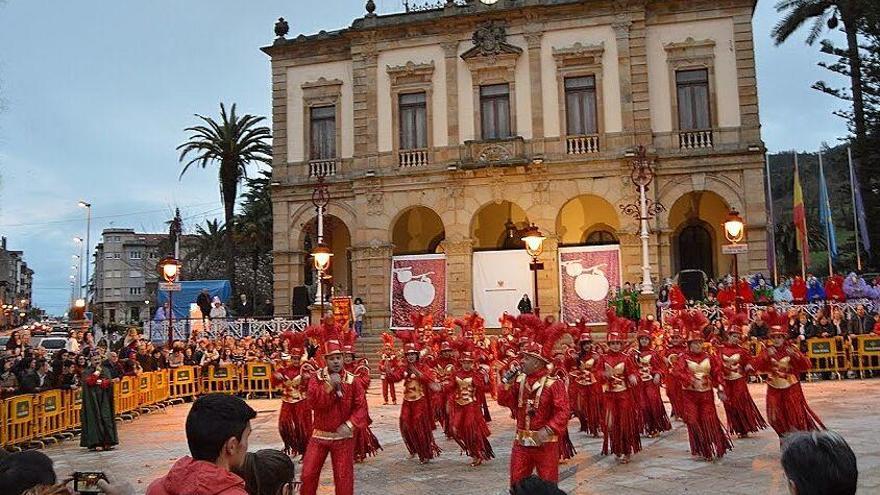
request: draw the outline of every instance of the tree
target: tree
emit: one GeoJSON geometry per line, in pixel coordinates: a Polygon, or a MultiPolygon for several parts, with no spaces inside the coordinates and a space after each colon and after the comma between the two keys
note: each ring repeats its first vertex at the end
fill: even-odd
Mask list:
{"type": "Polygon", "coordinates": [[[827,27],[832,30],[838,27],[838,17],[842,23],[847,42],[846,58],[849,66],[853,111],[853,122],[857,144],[857,151],[861,149],[867,134],[866,128],[862,73],[862,62],[859,49],[858,38],[859,28],[864,19],[864,6],[873,0],[780,0],[775,7],[778,13],[784,13],[783,17],[773,29],[772,35],[777,45],[784,42],[805,23],[812,22],[806,42],[812,46],[827,27]]]}
{"type": "Polygon", "coordinates": [[[251,280],[251,298],[255,305],[260,301],[259,296],[270,296],[272,280],[272,207],[270,194],[271,172],[263,170],[259,176],[246,181],[247,189],[242,195],[243,200],[241,212],[236,219],[236,237],[241,244],[248,247],[249,263],[248,269],[251,280]],[[268,282],[268,288],[260,289],[261,282],[268,282]]]}
{"type": "Polygon", "coordinates": [[[201,280],[219,279],[223,277],[225,268],[224,241],[227,229],[216,220],[207,220],[204,225],[196,225],[196,239],[192,244],[188,245],[183,265],[188,279],[201,280]]]}
{"type": "MultiPolygon", "coordinates": [[[[260,125],[266,118],[246,114],[239,117],[236,113],[236,104],[227,112],[225,106],[221,103],[220,122],[216,121],[212,118],[196,114],[203,124],[186,128],[185,131],[192,133],[187,141],[176,148],[181,152],[179,160],[182,164],[189,155],[194,155],[184,166],[181,172],[181,178],[194,163],[204,169],[210,164],[219,164],[219,181],[221,197],[223,202],[225,226],[234,225],[235,206],[238,195],[238,186],[242,179],[247,177],[247,166],[256,163],[271,164],[271,146],[267,141],[272,137],[268,127],[260,125]]],[[[235,247],[233,229],[227,228],[224,237],[226,268],[226,275],[235,293],[235,247]]]]}

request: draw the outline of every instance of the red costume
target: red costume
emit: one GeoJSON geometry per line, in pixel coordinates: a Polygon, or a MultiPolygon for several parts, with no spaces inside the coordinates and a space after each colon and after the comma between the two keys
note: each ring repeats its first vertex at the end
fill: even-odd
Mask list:
{"type": "Polygon", "coordinates": [[[685,309],[687,302],[683,293],[681,289],[678,285],[671,285],[669,292],[669,298],[670,308],[675,310],[685,309]]]}
{"type": "Polygon", "coordinates": [[[686,346],[681,340],[681,330],[678,326],[678,322],[674,320],[669,336],[670,341],[663,353],[664,363],[666,372],[663,378],[666,389],[666,393],[671,406],[671,411],[670,413],[673,418],[682,418],[682,388],[680,382],[671,372],[680,355],[686,351],[686,346]]]}
{"type": "MultiPolygon", "coordinates": [[[[755,433],[768,426],[756,405],[748,389],[749,374],[754,371],[751,362],[752,358],[749,351],[740,344],[729,340],[716,348],[716,352],[722,361],[723,369],[723,387],[726,399],[723,403],[727,419],[728,430],[743,439],[750,433],[755,433]]],[[[729,339],[741,340],[748,337],[747,331],[743,331],[743,327],[748,321],[748,315],[740,313],[730,318],[729,339]]]]}
{"type": "Polygon", "coordinates": [[[638,348],[633,351],[633,357],[638,367],[640,383],[636,390],[638,395],[642,424],[642,432],[649,437],[655,437],[661,432],[671,430],[671,425],[661,396],[660,389],[664,361],[662,356],[651,347],[650,325],[640,324],[640,329],[637,336],[638,348]],[[647,345],[642,345],[643,339],[647,339],[647,345]]]}
{"type": "Polygon", "coordinates": [[[846,297],[843,288],[844,278],[840,275],[832,275],[826,281],[824,287],[826,295],[826,299],[830,301],[839,302],[845,301],[846,297]]]}
{"type": "Polygon", "coordinates": [[[698,353],[690,349],[679,357],[672,372],[679,380],[682,385],[682,418],[687,426],[692,455],[698,455],[708,460],[722,457],[728,450],[732,449],[732,443],[718,416],[713,395],[713,388],[722,387],[723,375],[722,366],[717,357],[709,354],[704,350],[702,328],[709,322],[699,310],[680,316],[685,322],[684,327],[688,329],[688,346],[699,342],[700,346],[698,353]]]}
{"type": "Polygon", "coordinates": [[[767,420],[780,437],[792,431],[824,430],[825,426],[808,405],[804,396],[798,376],[808,371],[811,366],[809,359],[805,357],[795,345],[786,342],[779,346],[773,345],[773,339],[785,338],[787,334],[787,317],[783,314],[779,314],[771,308],[765,314],[765,319],[770,327],[771,344],[764,349],[755,361],[755,368],[760,372],[767,373],[767,389],[766,404],[767,420]]]}
{"type": "Polygon", "coordinates": [[[592,345],[592,337],[588,327],[580,321],[573,329],[579,333],[577,337],[578,348],[570,351],[567,365],[569,370],[569,399],[574,415],[578,418],[580,425],[580,430],[597,438],[604,429],[604,398],[602,386],[601,370],[598,366],[601,356],[592,345]],[[590,348],[585,349],[588,343],[590,348]]]}
{"type": "MultiPolygon", "coordinates": [[[[453,356],[453,350],[449,342],[445,337],[439,345],[439,355],[431,362],[431,370],[434,376],[435,381],[439,383],[445,382],[455,371],[455,360],[453,356]]],[[[447,438],[452,438],[450,427],[450,413],[451,405],[450,392],[443,388],[441,391],[431,394],[431,400],[435,421],[440,424],[447,438]]]]}
{"type": "Polygon", "coordinates": [[[792,282],[791,292],[793,301],[796,304],[805,304],[807,301],[807,286],[803,278],[797,275],[792,282]]]}
{"type": "Polygon", "coordinates": [[[478,397],[486,392],[489,380],[485,372],[474,367],[475,363],[475,357],[472,350],[472,342],[463,339],[457,345],[461,350],[459,357],[460,367],[448,376],[443,386],[450,398],[451,403],[450,418],[450,432],[453,438],[467,455],[473,458],[472,466],[476,466],[489,459],[494,458],[494,453],[489,442],[490,431],[483,415],[478,397]],[[468,364],[470,369],[465,370],[463,365],[468,364]]]}
{"type": "MultiPolygon", "coordinates": [[[[315,413],[313,435],[303,460],[301,495],[316,495],[321,471],[329,453],[331,457],[336,495],[354,495],[354,445],[353,432],[355,428],[364,428],[368,426],[368,415],[365,393],[359,380],[352,374],[343,370],[340,374],[341,382],[334,386],[328,368],[323,368],[309,381],[308,392],[308,401],[315,413]]],[[[325,356],[341,353],[341,347],[338,341],[328,341],[325,356]]]]}
{"type": "Polygon", "coordinates": [[[389,394],[394,405],[397,404],[396,392],[394,382],[387,377],[390,370],[398,366],[399,357],[393,346],[394,337],[386,332],[381,335],[384,342],[383,350],[380,356],[379,365],[380,378],[382,386],[383,401],[386,406],[389,402],[389,394]]]}
{"type": "Polygon", "coordinates": [[[307,392],[309,379],[318,368],[312,361],[300,362],[303,353],[304,333],[287,332],[281,336],[288,342],[290,359],[283,362],[282,366],[276,368],[271,380],[273,387],[280,387],[282,391],[282,403],[278,420],[279,432],[284,444],[284,451],[290,455],[303,455],[310,439],[313,427],[312,411],[307,400],[307,392]]]}
{"type": "Polygon", "coordinates": [[[742,279],[737,282],[737,294],[740,300],[740,304],[754,304],[754,293],[750,283],[746,279],[742,279]]]}
{"type": "Polygon", "coordinates": [[[390,379],[395,382],[403,381],[403,400],[399,422],[401,434],[411,457],[417,455],[422,463],[426,463],[439,455],[441,451],[434,440],[433,431],[436,427],[432,408],[432,389],[437,387],[436,381],[433,374],[427,365],[418,362],[419,350],[407,331],[399,331],[398,336],[406,342],[405,347],[406,361],[390,372],[390,379]],[[412,356],[416,357],[414,363],[409,360],[412,356]]]}
{"type": "Polygon", "coordinates": [[[737,293],[733,286],[726,285],[718,291],[717,297],[718,303],[722,308],[732,306],[735,304],[737,293]]]}
{"type": "Polygon", "coordinates": [[[641,424],[638,403],[638,368],[631,356],[623,352],[622,348],[627,340],[627,335],[631,322],[624,318],[619,318],[609,309],[606,339],[609,345],[619,344],[621,349],[615,350],[609,348],[601,358],[598,364],[603,385],[605,402],[605,427],[602,451],[603,456],[612,453],[623,463],[629,462],[629,457],[641,450],[640,435],[641,424]]]}
{"type": "MultiPolygon", "coordinates": [[[[355,359],[355,354],[353,344],[356,335],[352,330],[346,334],[347,338],[343,347],[343,352],[346,357],[345,370],[352,373],[360,383],[365,393],[368,391],[371,380],[371,371],[367,359],[355,359]]],[[[371,430],[372,419],[370,418],[368,413],[366,427],[354,427],[354,456],[356,464],[362,462],[369,456],[375,456],[378,451],[383,449],[378,440],[371,430]]]]}

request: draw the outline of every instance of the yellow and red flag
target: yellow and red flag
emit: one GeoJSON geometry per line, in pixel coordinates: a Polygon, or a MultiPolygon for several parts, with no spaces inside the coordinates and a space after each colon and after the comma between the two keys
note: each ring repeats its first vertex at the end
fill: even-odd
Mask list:
{"type": "Polygon", "coordinates": [[[807,228],[805,207],[803,199],[803,193],[799,176],[798,166],[796,162],[794,176],[794,195],[793,216],[794,222],[797,232],[796,240],[797,244],[797,249],[801,252],[803,265],[808,265],[809,253],[809,248],[807,238],[807,228]]]}

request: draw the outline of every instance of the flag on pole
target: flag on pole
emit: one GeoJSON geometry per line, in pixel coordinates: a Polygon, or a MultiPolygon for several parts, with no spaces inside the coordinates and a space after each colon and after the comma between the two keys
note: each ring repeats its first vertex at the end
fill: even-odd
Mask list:
{"type": "Polygon", "coordinates": [[[852,186],[854,190],[854,198],[856,214],[858,219],[858,227],[864,251],[870,255],[871,251],[871,244],[866,221],[866,217],[858,176],[854,169],[852,173],[853,182],[852,186]]]}
{"type": "Polygon", "coordinates": [[[830,257],[835,260],[837,259],[838,251],[830,204],[830,199],[824,172],[822,154],[820,150],[819,155],[819,171],[820,175],[819,180],[819,220],[825,234],[830,257]]]}
{"type": "Polygon", "coordinates": [[[797,233],[796,237],[797,247],[802,256],[802,266],[808,265],[809,253],[809,248],[807,238],[807,228],[805,207],[803,199],[803,193],[799,176],[799,172],[797,162],[797,155],[795,155],[794,192],[793,218],[797,233]]]}

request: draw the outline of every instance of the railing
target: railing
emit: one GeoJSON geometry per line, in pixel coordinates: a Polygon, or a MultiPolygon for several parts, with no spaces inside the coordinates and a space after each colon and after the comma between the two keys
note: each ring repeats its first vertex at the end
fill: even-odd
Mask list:
{"type": "Polygon", "coordinates": [[[582,136],[571,136],[567,137],[566,142],[567,154],[572,155],[577,155],[597,153],[600,151],[599,144],[599,135],[584,135],[582,136]]]}
{"type": "Polygon", "coordinates": [[[399,166],[402,168],[409,168],[425,166],[429,164],[429,155],[427,149],[412,149],[408,150],[403,150],[399,151],[399,166]]]}
{"type": "MultiPolygon", "coordinates": [[[[245,319],[228,320],[176,319],[172,321],[174,339],[181,340],[188,340],[194,333],[198,333],[201,337],[212,339],[228,336],[239,338],[250,336],[254,338],[275,335],[287,331],[304,331],[308,325],[309,321],[307,317],[295,320],[275,319],[267,320],[245,319]]],[[[142,329],[143,335],[152,341],[163,342],[167,339],[169,322],[166,320],[145,322],[142,329]]]]}
{"type": "Polygon", "coordinates": [[[698,149],[713,148],[713,130],[700,130],[698,131],[679,131],[679,145],[681,149],[698,149]]]}
{"type": "Polygon", "coordinates": [[[308,162],[309,170],[309,177],[315,177],[322,176],[326,177],[336,175],[338,168],[338,159],[323,159],[321,160],[312,160],[308,162]]]}
{"type": "MultiPolygon", "coordinates": [[[[824,301],[816,303],[806,304],[796,304],[781,302],[770,305],[750,304],[743,305],[749,316],[749,321],[754,322],[757,318],[757,312],[772,306],[780,313],[785,313],[791,309],[799,311],[803,310],[814,320],[819,311],[828,307],[832,309],[840,309],[845,315],[855,313],[857,306],[863,305],[867,311],[873,312],[875,305],[873,301],[866,299],[856,299],[843,302],[838,302],[824,301]]],[[[689,306],[689,309],[695,309],[700,311],[710,320],[720,319],[723,315],[723,309],[719,306],[708,306],[700,304],[689,306]]],[[[665,307],[661,312],[662,321],[668,321],[676,315],[676,311],[665,307]]]]}

